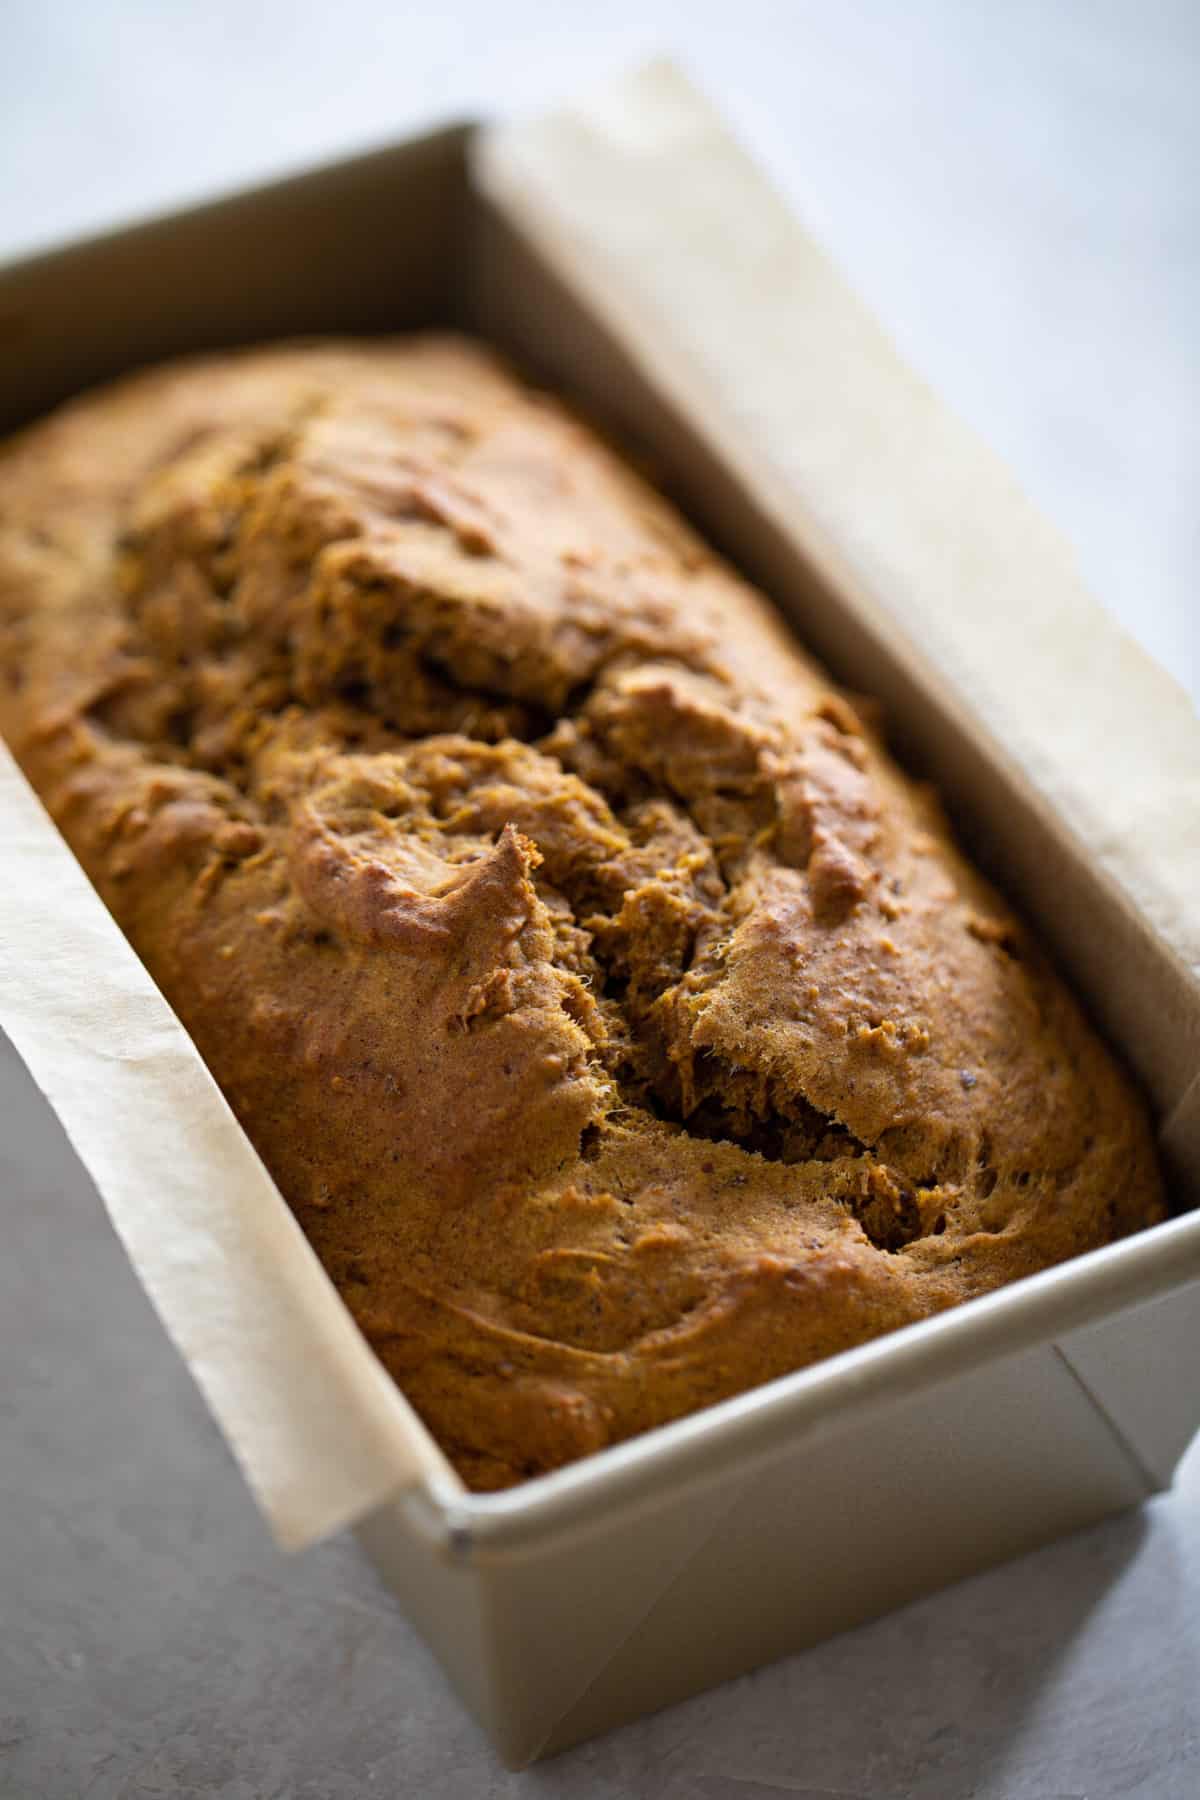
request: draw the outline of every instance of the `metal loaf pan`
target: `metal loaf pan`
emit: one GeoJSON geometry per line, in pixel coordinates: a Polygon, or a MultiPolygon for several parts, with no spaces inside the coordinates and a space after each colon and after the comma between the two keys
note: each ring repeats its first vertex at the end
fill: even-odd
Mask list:
{"type": "MultiPolygon", "coordinates": [[[[779,417],[779,305],[799,356],[862,355],[883,407],[917,407],[894,360],[709,112],[671,71],[658,68],[547,139],[457,127],[0,270],[1,428],[12,428],[86,385],[147,361],[195,349],[293,334],[386,331],[452,323],[483,330],[646,446],[697,523],[770,593],[841,679],[883,698],[901,750],[939,780],[971,844],[1048,936],[1080,991],[1151,1094],[1176,1182],[1177,1216],[1153,1230],[500,1495],[467,1495],[430,1462],[355,1524],[363,1542],[507,1761],[518,1766],[1128,1506],[1166,1485],[1200,1418],[1200,1215],[1185,1211],[1200,1156],[1200,990],[1175,918],[1122,880],[1060,782],[1060,745],[1038,766],[1037,728],[1013,750],[1002,719],[935,652],[952,638],[909,601],[910,570],[883,535],[863,554],[841,509],[805,491],[803,414],[779,417]],[[732,308],[742,327],[736,390],[770,392],[771,417],[739,416],[716,353],[732,308]],[[771,238],[779,288],[747,288],[746,210],[771,238]],[[727,260],[705,251],[696,221],[720,230],[723,206],[734,248],[727,260]],[[687,266],[688,291],[674,290],[646,241],[687,266]],[[763,462],[763,444],[799,448],[791,471],[763,462]]],[[[1001,503],[980,475],[978,518],[1001,503]]],[[[848,400],[842,447],[861,429],[848,400]]],[[[970,637],[952,641],[965,671],[970,637]]]]}

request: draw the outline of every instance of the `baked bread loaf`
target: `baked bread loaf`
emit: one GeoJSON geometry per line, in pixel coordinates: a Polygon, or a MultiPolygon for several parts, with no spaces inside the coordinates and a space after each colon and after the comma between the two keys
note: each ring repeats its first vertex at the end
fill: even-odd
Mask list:
{"type": "Polygon", "coordinates": [[[831,686],[769,607],[579,421],[466,340],[430,338],[273,348],[167,366],[78,401],[24,434],[0,455],[0,726],[85,868],[190,1032],[371,1343],[472,1487],[493,1488],[533,1475],[1145,1226],[1163,1215],[1152,1137],[1140,1101],[1018,920],[956,850],[935,797],[892,764],[862,707],[831,686]]]}

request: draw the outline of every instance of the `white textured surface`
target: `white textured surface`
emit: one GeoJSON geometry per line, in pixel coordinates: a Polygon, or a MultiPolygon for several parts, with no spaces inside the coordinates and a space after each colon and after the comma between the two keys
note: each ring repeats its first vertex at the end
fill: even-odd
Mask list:
{"type": "MultiPolygon", "coordinates": [[[[360,145],[447,114],[533,107],[655,48],[672,47],[723,105],[916,364],[1010,460],[1031,493],[1075,542],[1093,587],[1194,694],[1200,693],[1200,105],[1200,10],[1192,0],[887,0],[829,4],[546,4],[541,0],[441,9],[217,0],[190,7],[112,0],[33,0],[0,8],[0,255],[360,145]]],[[[418,1646],[347,1544],[289,1563],[272,1552],[223,1449],[114,1245],[95,1198],[8,1050],[0,1052],[0,1192],[7,1241],[0,1262],[0,1795],[25,1800],[181,1795],[341,1800],[375,1791],[453,1800],[510,1794],[758,1800],[780,1792],[825,1800],[1190,1800],[1200,1789],[1200,1464],[1195,1450],[1174,1493],[1147,1509],[517,1778],[500,1774],[418,1646]]]]}

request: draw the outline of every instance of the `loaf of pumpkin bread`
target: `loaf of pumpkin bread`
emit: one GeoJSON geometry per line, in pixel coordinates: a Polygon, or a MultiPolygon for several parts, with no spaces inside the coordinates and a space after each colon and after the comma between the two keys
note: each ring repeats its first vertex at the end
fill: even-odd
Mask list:
{"type": "Polygon", "coordinates": [[[473,1488],[496,1488],[556,1466],[1148,1225],[1163,1214],[1159,1176],[1144,1108],[1020,922],[956,849],[935,797],[893,765],[865,708],[831,686],[771,609],[581,422],[470,341],[427,336],[368,344],[318,343],[194,360],[136,376],[60,410],[0,453],[0,727],[86,870],[192,1036],[373,1347],[473,1488]]]}

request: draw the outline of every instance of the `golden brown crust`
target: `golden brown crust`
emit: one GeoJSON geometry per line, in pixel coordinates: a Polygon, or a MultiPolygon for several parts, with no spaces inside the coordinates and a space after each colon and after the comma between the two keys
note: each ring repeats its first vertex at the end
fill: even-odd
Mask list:
{"type": "Polygon", "coordinates": [[[88,871],[198,1044],[369,1338],[473,1485],[502,1486],[1152,1223],[1163,1207],[1143,1108],[1021,926],[955,849],[935,799],[898,772],[860,714],[799,651],[776,615],[574,419],[466,341],[432,338],[275,349],[172,366],[75,403],[11,444],[0,459],[0,724],[88,871]]]}

